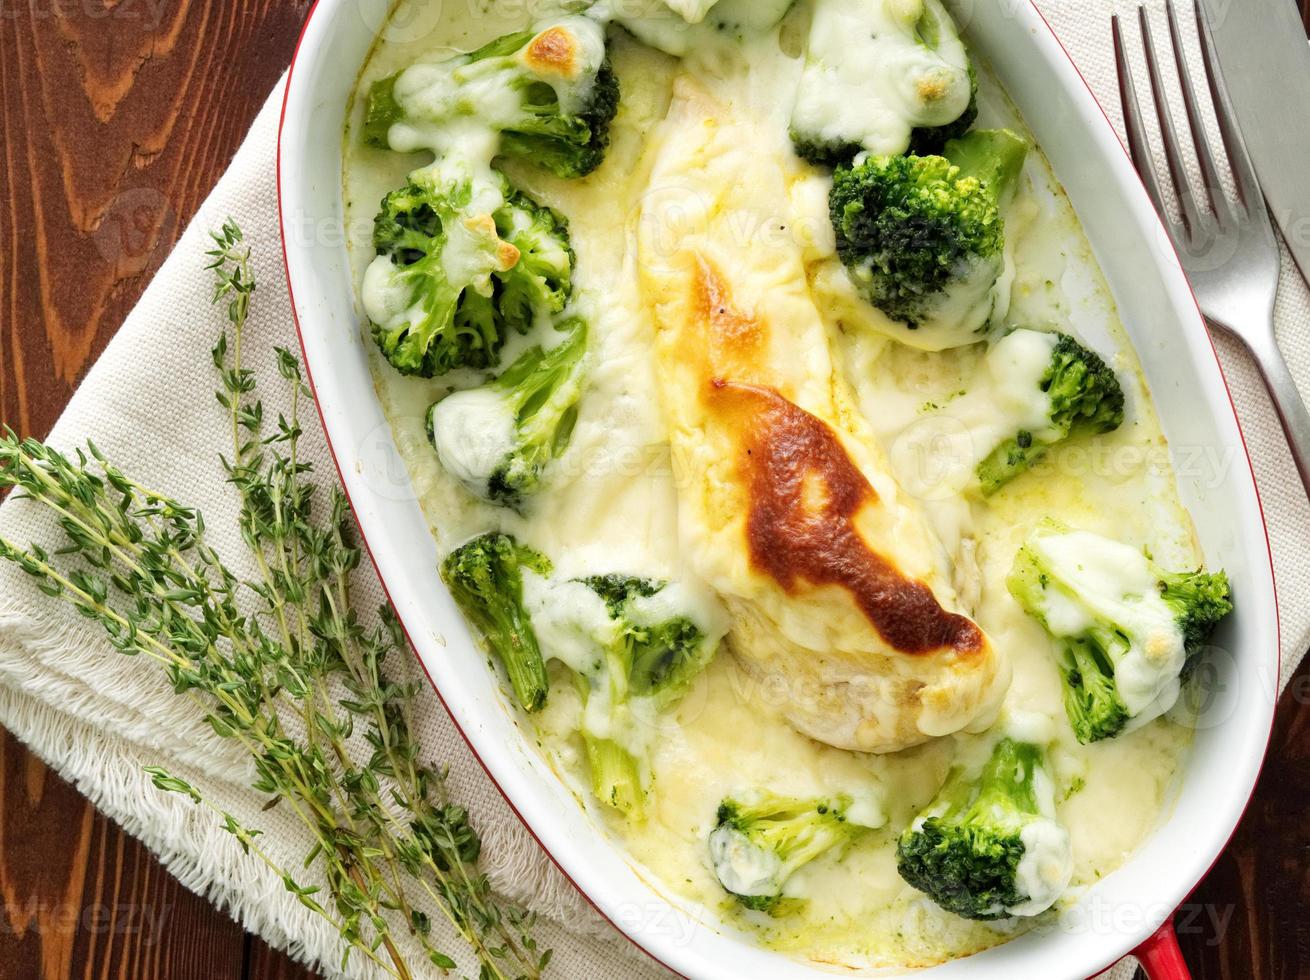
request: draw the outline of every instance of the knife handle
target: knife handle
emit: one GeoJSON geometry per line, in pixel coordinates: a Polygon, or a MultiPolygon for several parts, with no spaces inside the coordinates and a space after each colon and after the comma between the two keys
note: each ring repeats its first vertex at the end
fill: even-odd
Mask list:
{"type": "Polygon", "coordinates": [[[1276,342],[1271,339],[1269,344],[1249,345],[1269,391],[1306,493],[1310,496],[1310,415],[1300,391],[1276,342]]]}

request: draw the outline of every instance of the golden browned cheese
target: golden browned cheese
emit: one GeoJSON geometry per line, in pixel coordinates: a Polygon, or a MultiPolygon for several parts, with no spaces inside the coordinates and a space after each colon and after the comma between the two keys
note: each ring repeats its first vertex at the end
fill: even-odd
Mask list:
{"type": "Polygon", "coordinates": [[[801,245],[788,225],[787,206],[794,165],[784,144],[759,142],[768,128],[732,123],[732,113],[684,79],[660,134],[652,181],[638,223],[642,289],[656,323],[661,394],[670,425],[679,495],[680,535],[697,569],[725,598],[733,615],[732,650],[747,668],[765,679],[783,714],[801,732],[838,747],[877,752],[892,751],[990,721],[1008,682],[1008,670],[982,630],[956,607],[948,557],[923,516],[890,477],[880,448],[852,401],[806,278],[801,245]]]}
{"type": "Polygon", "coordinates": [[[570,80],[578,74],[578,58],[577,41],[572,32],[561,26],[554,26],[542,32],[532,39],[524,55],[525,63],[541,76],[556,75],[570,80]]]}

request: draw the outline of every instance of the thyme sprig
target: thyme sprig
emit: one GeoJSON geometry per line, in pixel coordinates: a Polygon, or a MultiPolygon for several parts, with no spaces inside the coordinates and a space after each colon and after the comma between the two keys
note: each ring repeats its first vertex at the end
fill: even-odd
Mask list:
{"type": "Polygon", "coordinates": [[[311,396],[292,352],[275,347],[277,370],[289,389],[289,409],[270,422],[257,395],[257,374],[245,363],[244,336],[255,287],[249,252],[239,227],[230,221],[214,235],[208,268],[215,274],[214,303],[226,305],[227,323],[211,353],[220,383],[216,396],[229,421],[231,448],[221,462],[240,500],[239,527],[254,574],[241,576],[206,543],[203,515],[121,472],[92,442],[70,456],[6,429],[0,437],[0,486],[51,511],[65,539],[55,551],[35,543],[23,549],[0,536],[0,557],[23,568],[45,594],[62,599],[102,627],[115,649],[157,662],[177,694],[196,700],[213,732],[242,746],[254,765],[254,788],[301,821],[314,841],[303,863],[316,871],[323,885],[307,884],[276,863],[259,844],[259,830],[244,825],[189,783],[158,767],[147,770],[156,787],[210,809],[243,849],[268,865],[302,904],[331,923],[343,936],[343,967],[354,950],[399,980],[415,975],[397,941],[399,930],[410,932],[430,964],[452,971],[457,962],[434,944],[431,914],[443,915],[475,954],[482,980],[538,980],[551,958],[532,938],[533,916],[495,896],[477,864],[482,845],[465,809],[451,799],[444,772],[423,762],[412,719],[419,684],[386,667],[388,658],[407,653],[398,622],[385,607],[372,627],[361,621],[351,601],[351,575],[361,562],[346,498],[335,485],[322,497],[300,452],[300,408],[311,396]]]}

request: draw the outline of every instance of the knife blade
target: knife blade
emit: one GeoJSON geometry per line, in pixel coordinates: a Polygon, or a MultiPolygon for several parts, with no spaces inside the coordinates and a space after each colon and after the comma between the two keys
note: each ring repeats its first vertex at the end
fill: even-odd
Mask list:
{"type": "Polygon", "coordinates": [[[1218,63],[1247,148],[1271,211],[1304,277],[1310,282],[1310,47],[1299,11],[1292,0],[1200,0],[1212,27],[1218,63]]]}

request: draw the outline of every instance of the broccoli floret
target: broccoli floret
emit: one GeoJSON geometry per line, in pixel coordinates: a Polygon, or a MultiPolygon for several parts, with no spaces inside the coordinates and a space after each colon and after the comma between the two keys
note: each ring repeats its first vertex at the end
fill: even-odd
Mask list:
{"type": "Polygon", "coordinates": [[[592,789],[597,799],[633,819],[642,815],[649,778],[648,745],[655,732],[657,714],[677,701],[714,656],[727,627],[720,611],[703,609],[680,583],[613,575],[544,583],[532,596],[530,607],[548,656],[558,659],[572,670],[584,708],[579,728],[589,761],[592,789]]]}
{"type": "Polygon", "coordinates": [[[573,292],[572,278],[575,256],[571,246],[567,220],[557,212],[535,201],[525,193],[515,192],[495,216],[498,234],[519,252],[519,262],[510,270],[498,277],[495,304],[503,319],[520,331],[524,331],[535,322],[563,311],[573,292]]]}
{"type": "Polygon", "coordinates": [[[794,152],[802,159],[816,166],[834,168],[843,164],[849,164],[863,150],[859,144],[834,139],[826,140],[803,132],[793,126],[790,135],[794,152]]]}
{"type": "Polygon", "coordinates": [[[1001,211],[1019,177],[1029,146],[1023,138],[1006,130],[977,130],[947,143],[942,156],[873,157],[853,167],[838,167],[829,203],[840,257],[857,287],[870,303],[911,330],[933,331],[932,341],[916,340],[935,349],[976,343],[992,318],[996,303],[996,287],[1003,265],[1005,224],[1001,211]]]}
{"type": "Polygon", "coordinates": [[[1218,624],[1233,611],[1231,588],[1225,572],[1207,573],[1203,571],[1172,573],[1160,571],[1159,576],[1159,588],[1164,601],[1175,612],[1176,620],[1183,634],[1189,665],[1193,665],[1218,624]]]}
{"type": "Polygon", "coordinates": [[[936,797],[902,834],[897,846],[897,865],[902,878],[946,910],[968,919],[984,920],[1037,915],[1051,906],[1067,886],[1073,870],[1069,836],[1054,820],[1053,786],[1045,770],[1044,751],[1036,745],[1003,737],[979,772],[961,766],[953,769],[936,797]]]}
{"type": "Polygon", "coordinates": [[[428,435],[444,467],[478,497],[498,505],[517,508],[539,489],[545,468],[565,450],[572,435],[584,382],[588,325],[577,317],[560,322],[555,329],[564,335],[550,348],[533,347],[525,352],[495,380],[479,388],[457,392],[433,405],[428,414],[428,435]]]}
{"type": "Polygon", "coordinates": [[[507,34],[478,50],[436,63],[421,63],[376,83],[371,90],[363,133],[369,145],[400,150],[417,149],[425,138],[436,140],[438,150],[459,137],[465,124],[472,118],[499,135],[499,152],[539,165],[562,177],[573,178],[592,173],[602,162],[609,143],[609,128],[619,105],[619,83],[607,57],[603,26],[588,18],[568,17],[540,30],[507,34]],[[413,127],[397,140],[396,125],[413,127]]]}
{"type": "Polygon", "coordinates": [[[938,0],[828,0],[816,8],[809,38],[808,55],[791,124],[791,137],[796,153],[813,164],[833,167],[849,163],[862,153],[884,155],[940,153],[946,142],[966,133],[977,117],[977,79],[956,25],[938,0]],[[890,77],[884,77],[881,65],[896,66],[890,77]],[[852,33],[864,36],[861,43],[852,45],[852,33]]]}
{"type": "Polygon", "coordinates": [[[1066,711],[1077,738],[1084,744],[1106,739],[1142,725],[1165,713],[1176,703],[1184,676],[1199,655],[1212,630],[1233,609],[1228,578],[1223,572],[1172,573],[1161,570],[1140,551],[1128,545],[1050,522],[1035,532],[1019,552],[1008,581],[1010,591],[1027,613],[1039,621],[1057,643],[1066,711]]]}
{"type": "Polygon", "coordinates": [[[652,722],[650,714],[676,702],[715,655],[724,630],[717,624],[698,624],[689,614],[677,612],[676,588],[664,582],[617,576],[587,578],[577,582],[602,600],[609,621],[590,635],[600,654],[576,678],[585,706],[581,733],[587,749],[593,793],[597,799],[633,818],[642,815],[648,778],[642,742],[652,722]]]}
{"type": "Polygon", "coordinates": [[[743,906],[754,911],[777,912],[782,907],[785,884],[801,868],[824,855],[848,844],[865,829],[847,820],[848,799],[800,800],[761,792],[744,800],[725,799],[718,808],[716,824],[708,839],[712,867],[721,885],[743,906]]]}
{"type": "Polygon", "coordinates": [[[541,100],[525,102],[526,117],[512,129],[503,132],[501,150],[505,154],[536,163],[562,178],[579,178],[594,172],[604,160],[610,141],[610,125],[617,113],[620,100],[620,83],[607,59],[598,70],[591,93],[583,105],[570,115],[563,115],[558,100],[546,98],[540,87],[541,100]]]}
{"type": "Polygon", "coordinates": [[[526,332],[537,322],[562,310],[572,292],[573,257],[566,220],[521,192],[511,192],[503,176],[489,169],[482,174],[453,157],[413,173],[406,186],[387,195],[374,225],[374,244],[379,255],[366,272],[363,301],[377,344],[388,361],[402,373],[433,378],[458,368],[486,369],[498,363],[500,352],[510,332],[526,332]]]}
{"type": "MultiPolygon", "coordinates": [[[[652,599],[669,588],[668,582],[615,575],[584,578],[581,582],[601,598],[615,621],[621,624],[625,651],[622,659],[626,667],[631,692],[638,697],[652,697],[666,705],[681,696],[713,657],[719,636],[706,643],[706,631],[689,616],[655,617],[642,612],[642,600],[652,599]]],[[[659,609],[658,603],[646,607],[659,609]]]]}
{"type": "Polygon", "coordinates": [[[525,569],[543,576],[551,573],[551,563],[543,555],[518,543],[513,537],[499,533],[489,533],[475,539],[451,553],[442,564],[442,576],[466,619],[482,633],[488,646],[505,668],[518,701],[525,711],[536,712],[545,706],[549,688],[545,664],[536,633],[524,604],[523,577],[525,569]]]}
{"type": "MultiPolygon", "coordinates": [[[[1054,342],[1050,360],[1037,385],[1049,398],[1049,409],[1044,426],[1023,429],[996,447],[979,465],[976,471],[982,493],[988,497],[1029,468],[1051,447],[1074,436],[1102,434],[1117,429],[1124,420],[1124,394],[1116,376],[1100,356],[1084,347],[1067,335],[1053,335],[1054,342]]],[[[1008,342],[1029,340],[1018,330],[1000,343],[997,349],[1008,342]]],[[[1011,393],[1019,401],[1027,400],[1023,393],[1011,393]]],[[[1051,343],[1052,335],[1046,335],[1039,342],[1051,343]]]]}

